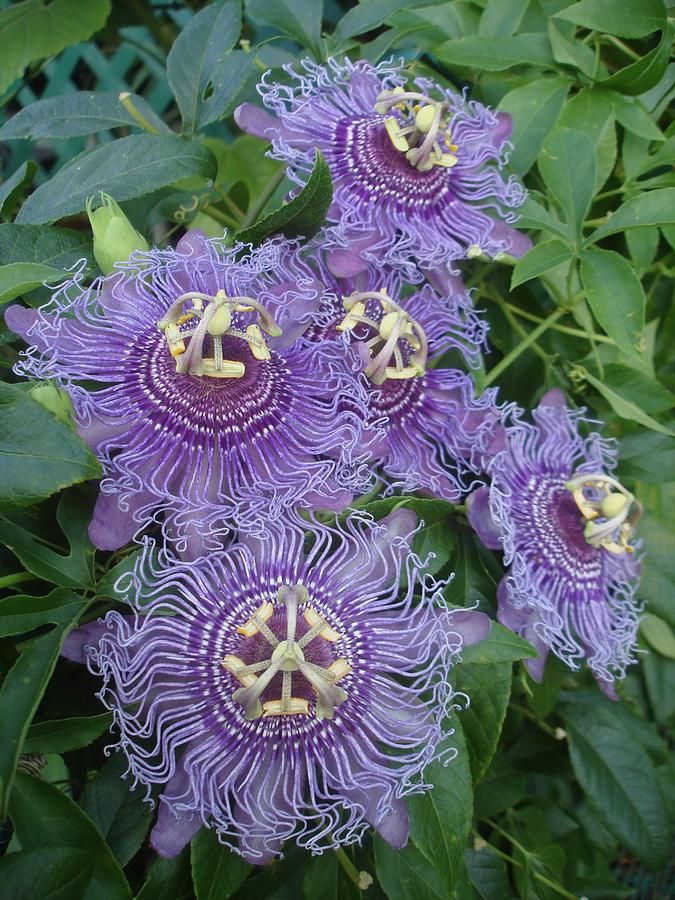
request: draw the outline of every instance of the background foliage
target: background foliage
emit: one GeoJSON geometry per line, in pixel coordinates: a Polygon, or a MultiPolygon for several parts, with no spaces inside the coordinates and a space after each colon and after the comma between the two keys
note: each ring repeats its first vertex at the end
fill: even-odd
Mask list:
{"type": "MultiPolygon", "coordinates": [[[[306,56],[403,57],[413,68],[512,114],[514,129],[510,166],[531,191],[520,221],[536,244],[515,266],[478,257],[462,264],[463,274],[490,323],[492,352],[485,357],[478,384],[499,384],[502,396],[531,408],[546,387],[561,385],[576,404],[587,406],[621,442],[620,476],[647,508],[641,528],[645,554],[641,596],[648,609],[640,630],[642,657],[621,686],[622,704],[606,702],[590,678],[550,659],[543,686],[531,682],[519,660],[531,654],[530,646],[496,624],[488,641],[466,650],[454,683],[471,697],[471,707],[457,719],[452,743],[460,752],[450,767],[432,766],[433,793],[411,800],[412,838],[401,853],[379,840],[314,858],[291,848],[279,863],[254,871],[203,830],[176,860],[158,860],[147,846],[153,811],[123,778],[122,759],[105,755],[110,718],[95,701],[96,680],[58,656],[69,629],[115,606],[114,579],[132,563],[134,549],[95,556],[86,533],[99,465],[71,427],[68,404],[52,386],[17,382],[11,371],[19,348],[4,325],[0,333],[2,425],[0,436],[0,588],[0,805],[3,818],[0,897],[101,898],[356,898],[362,894],[393,899],[671,896],[675,713],[675,439],[674,394],[675,131],[669,106],[675,93],[675,64],[670,61],[672,33],[663,0],[423,0],[365,0],[357,5],[329,0],[228,0],[211,4],[96,0],[22,0],[0,10],[3,180],[0,195],[0,304],[18,297],[38,307],[66,268],[85,257],[90,275],[97,273],[84,211],[86,198],[103,189],[120,202],[139,231],[164,246],[188,226],[221,236],[224,227],[257,243],[270,233],[309,234],[320,228],[330,197],[330,177],[320,157],[301,197],[281,208],[289,184],[261,141],[239,134],[230,117],[239,101],[256,99],[254,84],[262,72],[306,56]],[[42,778],[26,774],[38,760],[42,778]],[[367,890],[360,871],[376,879],[367,890]]],[[[502,568],[496,555],[479,547],[463,519],[448,504],[407,498],[427,522],[420,549],[435,552],[434,571],[456,574],[447,591],[452,603],[475,602],[492,614],[502,568]]],[[[379,518],[396,500],[369,505],[379,518]]]]}

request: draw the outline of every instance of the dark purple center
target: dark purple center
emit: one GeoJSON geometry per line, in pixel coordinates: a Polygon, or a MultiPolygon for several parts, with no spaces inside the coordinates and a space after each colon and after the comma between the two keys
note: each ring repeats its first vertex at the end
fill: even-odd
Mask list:
{"type": "Polygon", "coordinates": [[[436,166],[426,172],[421,172],[407,160],[405,154],[394,147],[386,131],[382,117],[375,115],[369,118],[339,120],[335,127],[334,148],[329,161],[336,180],[340,180],[352,190],[357,190],[362,200],[374,204],[386,203],[388,207],[400,212],[409,211],[412,205],[419,211],[435,214],[455,199],[454,181],[456,185],[457,174],[448,169],[436,166]]]}

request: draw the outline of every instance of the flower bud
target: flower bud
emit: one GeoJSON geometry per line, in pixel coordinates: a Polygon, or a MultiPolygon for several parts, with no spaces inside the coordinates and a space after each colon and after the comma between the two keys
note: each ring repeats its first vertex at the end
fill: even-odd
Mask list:
{"type": "Polygon", "coordinates": [[[117,203],[107,194],[101,193],[101,206],[93,210],[93,197],[87,200],[86,209],[92,229],[94,241],[93,247],[95,259],[104,275],[111,274],[116,262],[126,262],[134,250],[149,251],[149,245],[143,236],[135,230],[126,216],[117,203]]]}
{"type": "Polygon", "coordinates": [[[40,382],[36,384],[30,389],[29,394],[36,401],[62,421],[72,425],[73,423],[72,415],[73,411],[73,405],[67,392],[58,388],[54,382],[50,380],[40,382]]]}

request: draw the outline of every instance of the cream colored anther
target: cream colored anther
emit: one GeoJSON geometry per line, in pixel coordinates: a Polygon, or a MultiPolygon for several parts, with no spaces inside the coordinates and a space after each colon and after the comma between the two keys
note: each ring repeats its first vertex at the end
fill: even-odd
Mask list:
{"type": "Polygon", "coordinates": [[[216,367],[216,363],[215,359],[209,358],[204,358],[198,368],[198,371],[190,373],[194,374],[216,378],[241,378],[246,372],[244,364],[238,361],[223,360],[221,367],[216,367]]]}
{"type": "Polygon", "coordinates": [[[344,332],[353,329],[359,322],[360,318],[364,316],[366,308],[365,303],[361,301],[356,301],[351,307],[348,313],[339,325],[335,326],[337,331],[344,332]]]}
{"type": "Polygon", "coordinates": [[[409,147],[407,139],[401,132],[401,125],[395,117],[386,117],[384,122],[387,133],[395,149],[404,152],[408,151],[409,147]]]}
{"type": "MultiPolygon", "coordinates": [[[[324,620],[312,606],[304,610],[303,615],[307,623],[311,628],[317,625],[324,620]]],[[[342,639],[342,635],[324,622],[324,628],[319,632],[319,636],[330,642],[336,642],[342,639]]]]}

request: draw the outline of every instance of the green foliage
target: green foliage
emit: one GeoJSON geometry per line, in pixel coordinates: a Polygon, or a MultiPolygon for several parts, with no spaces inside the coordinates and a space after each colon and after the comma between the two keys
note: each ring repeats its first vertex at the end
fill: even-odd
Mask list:
{"type": "Polygon", "coordinates": [[[520,177],[530,192],[517,226],[529,232],[534,246],[520,260],[476,258],[459,264],[490,331],[491,350],[472,373],[478,386],[498,384],[501,398],[531,408],[545,390],[557,385],[619,440],[619,475],[647,510],[638,530],[643,544],[641,651],[612,705],[587,675],[549,657],[542,685],[526,674],[534,647],[496,622],[496,589],[505,572],[500,556],[483,548],[467,524],[463,507],[417,495],[356,502],[378,521],[399,506],[414,510],[420,524],[413,549],[443,583],[448,605],[479,608],[494,619],[488,639],[464,649],[449,679],[461,710],[452,714],[447,759],[429,764],[423,777],[433,790],[407,799],[412,838],[397,851],[375,833],[360,845],[315,857],[286,845],[286,858],[258,871],[220,843],[214,831],[202,829],[179,857],[166,861],[149,852],[148,834],[156,813],[127,778],[123,754],[105,755],[112,718],[93,697],[101,683],[58,655],[71,628],[122,606],[116,584],[134,568],[139,550],[96,555],[87,535],[93,492],[76,484],[100,477],[100,466],[74,429],[70,408],[52,382],[18,386],[10,371],[22,344],[0,330],[3,372],[0,511],[0,673],[0,807],[10,818],[15,837],[0,860],[0,894],[10,897],[212,900],[229,897],[424,900],[627,896],[615,874],[629,857],[656,871],[668,860],[675,800],[668,748],[675,739],[675,376],[672,362],[675,217],[672,32],[662,0],[549,0],[364,0],[360,2],[225,0],[184,4],[174,18],[147,4],[121,4],[103,33],[111,6],[107,0],[25,0],[0,10],[6,114],[0,140],[53,142],[88,136],[86,151],[44,174],[23,154],[0,183],[0,304],[20,300],[37,309],[75,265],[88,283],[98,273],[84,211],[90,196],[108,191],[146,241],[170,247],[179,229],[191,227],[257,245],[275,234],[309,239],[321,229],[334,194],[328,166],[319,152],[305,187],[291,197],[283,166],[266,156],[268,143],[238,132],[231,115],[239,101],[259,102],[253,85],[264,71],[284,83],[283,63],[348,54],[353,59],[406,58],[414,74],[470,90],[470,96],[512,116],[512,146],[505,173],[520,177]],[[42,67],[61,65],[60,51],[99,33],[90,51],[106,54],[119,43],[122,18],[142,44],[149,71],[174,98],[162,115],[144,73],[134,72],[133,92],[93,91],[89,82],[57,97],[38,86],[42,67]],[[41,780],[16,771],[28,753],[49,755],[41,780]],[[365,872],[376,881],[367,891],[357,885],[365,872]]]}

